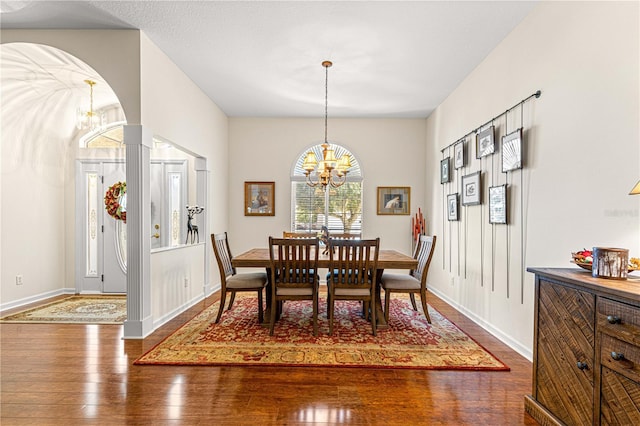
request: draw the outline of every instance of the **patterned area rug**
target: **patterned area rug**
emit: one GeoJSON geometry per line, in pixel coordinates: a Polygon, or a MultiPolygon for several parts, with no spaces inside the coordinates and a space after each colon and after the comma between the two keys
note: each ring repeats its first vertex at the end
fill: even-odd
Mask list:
{"type": "Polygon", "coordinates": [[[254,297],[238,294],[232,310],[223,313],[220,323],[214,323],[219,304],[209,307],[134,362],[139,365],[226,365],[395,368],[453,370],[489,370],[508,371],[509,367],[497,359],[433,308],[429,306],[432,324],[428,324],[422,312],[413,310],[408,298],[394,297],[391,302],[389,327],[378,331],[374,338],[370,325],[361,315],[361,304],[357,302],[337,302],[333,336],[329,336],[325,299],[320,297],[319,334],[314,338],[311,317],[311,306],[309,302],[285,302],[282,317],[276,324],[273,337],[269,335],[269,328],[257,324],[257,305],[254,297]]]}
{"type": "Polygon", "coordinates": [[[76,295],[41,306],[22,311],[18,313],[6,316],[0,319],[0,322],[25,323],[53,323],[100,324],[122,324],[126,318],[126,296],[82,296],[76,295]]]}

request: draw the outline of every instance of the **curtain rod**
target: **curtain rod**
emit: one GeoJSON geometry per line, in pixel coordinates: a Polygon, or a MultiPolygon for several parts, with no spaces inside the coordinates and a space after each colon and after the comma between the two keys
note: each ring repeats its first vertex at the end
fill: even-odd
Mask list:
{"type": "Polygon", "coordinates": [[[467,137],[476,132],[488,124],[494,121],[503,115],[505,115],[509,112],[514,109],[518,106],[523,104],[527,101],[534,97],[538,99],[541,95],[541,91],[537,90],[536,92],[525,98],[511,107],[504,112],[501,113],[472,130],[463,136],[459,138],[454,142],[441,149],[441,153],[444,153],[445,150],[451,147],[457,143],[461,140],[467,137]]]}

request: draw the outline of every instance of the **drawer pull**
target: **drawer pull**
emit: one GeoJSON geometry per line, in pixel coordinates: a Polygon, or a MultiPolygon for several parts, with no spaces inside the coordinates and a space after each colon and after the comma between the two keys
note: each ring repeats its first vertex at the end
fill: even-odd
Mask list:
{"type": "Polygon", "coordinates": [[[581,370],[583,370],[587,369],[588,366],[587,363],[579,361],[577,363],[577,368],[581,370]]]}
{"type": "Polygon", "coordinates": [[[619,324],[621,323],[621,319],[618,317],[613,315],[609,315],[608,317],[607,315],[607,321],[611,324],[619,324]]]}
{"type": "Polygon", "coordinates": [[[622,353],[615,352],[611,352],[611,355],[612,359],[617,360],[615,361],[620,361],[624,359],[624,354],[622,353]]]}

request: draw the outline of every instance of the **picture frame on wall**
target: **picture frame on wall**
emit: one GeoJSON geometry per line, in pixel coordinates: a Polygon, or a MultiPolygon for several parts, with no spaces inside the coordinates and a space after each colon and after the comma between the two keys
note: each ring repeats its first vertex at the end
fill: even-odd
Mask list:
{"type": "Polygon", "coordinates": [[[454,144],[454,168],[457,169],[464,167],[465,163],[465,140],[463,139],[454,144]]]}
{"type": "Polygon", "coordinates": [[[489,222],[492,224],[507,224],[507,184],[504,185],[489,187],[489,222]]]}
{"type": "Polygon", "coordinates": [[[441,161],[440,166],[440,170],[441,184],[448,183],[450,180],[450,157],[447,157],[442,160],[441,161]]]}
{"type": "Polygon", "coordinates": [[[494,131],[494,126],[492,125],[481,131],[476,134],[476,158],[481,158],[492,154],[495,152],[494,131]]]}
{"type": "Polygon", "coordinates": [[[506,173],[506,172],[522,168],[522,128],[520,128],[515,131],[502,137],[502,145],[501,149],[502,155],[502,172],[506,173]]]}
{"type": "Polygon", "coordinates": [[[245,182],[244,213],[245,216],[275,216],[275,182],[245,182]]]}
{"type": "Polygon", "coordinates": [[[481,204],[481,172],[480,171],[463,176],[461,180],[461,194],[462,205],[465,206],[476,205],[481,204]]]}
{"type": "Polygon", "coordinates": [[[459,193],[447,194],[447,217],[449,221],[459,221],[459,193]]]}
{"type": "Polygon", "coordinates": [[[410,215],[410,187],[377,187],[377,215],[410,215]]]}

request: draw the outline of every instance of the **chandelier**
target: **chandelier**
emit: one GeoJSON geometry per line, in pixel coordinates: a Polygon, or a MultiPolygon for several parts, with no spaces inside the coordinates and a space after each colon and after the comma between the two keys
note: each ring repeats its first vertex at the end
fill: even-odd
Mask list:
{"type": "Polygon", "coordinates": [[[95,81],[87,79],[83,81],[90,86],[90,103],[88,111],[81,108],[77,108],[76,117],[76,127],[79,129],[87,129],[91,131],[98,129],[103,129],[105,126],[105,118],[104,114],[99,114],[93,111],[93,86],[97,84],[95,81]]]}
{"type": "Polygon", "coordinates": [[[346,180],[346,176],[351,166],[350,154],[346,154],[339,158],[336,158],[334,149],[332,149],[327,139],[328,99],[328,68],[332,66],[332,62],[328,61],[323,61],[322,65],[325,69],[325,126],[324,142],[322,146],[323,161],[318,162],[315,153],[311,151],[307,153],[302,167],[305,171],[306,181],[309,186],[314,187],[321,185],[323,190],[329,185],[335,188],[341,186],[346,180]],[[315,181],[312,175],[315,169],[315,181]]]}

